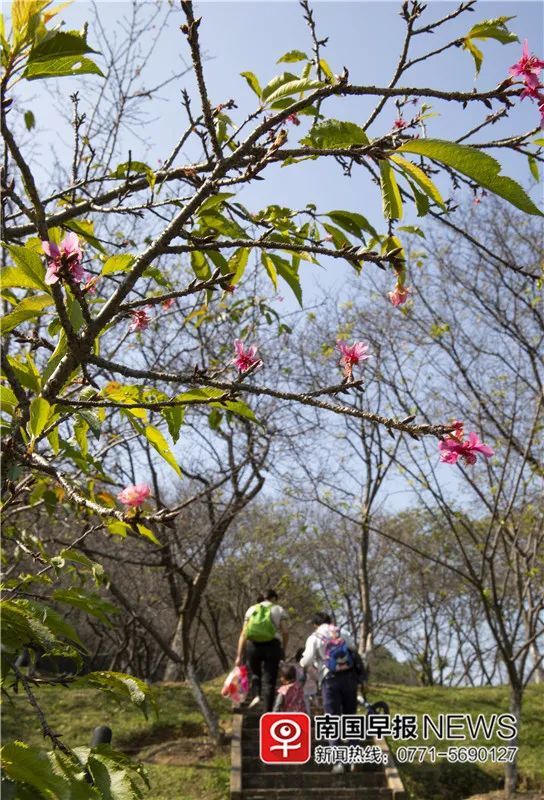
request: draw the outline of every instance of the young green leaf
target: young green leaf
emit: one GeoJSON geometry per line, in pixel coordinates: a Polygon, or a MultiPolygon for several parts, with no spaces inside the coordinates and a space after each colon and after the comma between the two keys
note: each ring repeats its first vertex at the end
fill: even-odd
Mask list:
{"type": "Polygon", "coordinates": [[[259,82],[256,76],[251,72],[243,72],[239,74],[244,77],[250,87],[260,100],[262,94],[262,90],[259,82]]]}
{"type": "Polygon", "coordinates": [[[299,50],[291,50],[278,59],[276,63],[296,63],[302,61],[309,61],[308,56],[303,52],[299,50]]]}
{"type": "Polygon", "coordinates": [[[49,295],[36,295],[36,296],[24,298],[15,308],[15,309],[5,316],[1,322],[2,334],[5,334],[17,327],[21,323],[40,315],[43,310],[49,306],[54,304],[53,298],[49,295]]]}
{"type": "Polygon", "coordinates": [[[134,256],[127,254],[117,254],[108,258],[104,264],[101,274],[105,275],[128,270],[134,262],[134,256]]]}
{"type": "Polygon", "coordinates": [[[328,119],[313,126],[309,134],[300,143],[311,147],[324,148],[345,148],[355,145],[365,145],[369,144],[369,138],[362,127],[352,122],[333,119],[328,119]]]}
{"type": "Polygon", "coordinates": [[[424,193],[443,209],[446,207],[443,199],[437,187],[421,168],[417,166],[408,160],[396,155],[389,157],[408,177],[412,179],[424,193]]]}
{"type": "Polygon", "coordinates": [[[400,193],[391,164],[386,160],[379,160],[381,179],[382,205],[384,216],[388,219],[401,219],[403,212],[403,206],[400,193]]]}
{"type": "Polygon", "coordinates": [[[26,130],[31,131],[35,126],[35,118],[34,114],[31,110],[27,110],[24,114],[24,119],[26,130]]]}

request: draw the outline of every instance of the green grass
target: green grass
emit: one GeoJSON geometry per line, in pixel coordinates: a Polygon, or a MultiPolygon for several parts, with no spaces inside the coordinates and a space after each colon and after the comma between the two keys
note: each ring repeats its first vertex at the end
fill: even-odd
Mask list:
{"type": "MultiPolygon", "coordinates": [[[[230,755],[228,747],[213,748],[207,739],[204,725],[188,688],[179,685],[156,687],[158,718],[146,720],[134,707],[120,707],[99,693],[89,689],[44,688],[36,692],[50,724],[72,746],[88,744],[93,727],[108,723],[114,732],[113,745],[145,763],[152,787],[148,800],[226,800],[228,794],[230,755]]],[[[373,685],[369,693],[369,700],[385,699],[388,703],[392,714],[428,714],[435,718],[441,713],[464,713],[489,715],[508,711],[508,694],[505,688],[446,689],[383,685],[373,685]]],[[[401,766],[401,773],[411,800],[461,800],[473,794],[499,788],[502,771],[501,764],[451,765],[443,761],[435,764],[406,764],[401,766]]],[[[539,790],[544,789],[544,694],[538,686],[526,690],[521,737],[520,764],[523,786],[539,790]]],[[[3,705],[3,742],[17,738],[39,747],[44,746],[34,713],[24,696],[19,694],[3,705]]],[[[207,694],[228,733],[231,721],[229,704],[220,697],[221,679],[206,685],[207,694]]],[[[393,751],[398,744],[390,740],[393,751]]],[[[482,740],[474,744],[493,744],[482,740]]]]}
{"type": "MultiPolygon", "coordinates": [[[[427,688],[400,686],[374,685],[369,692],[370,701],[384,700],[390,705],[390,714],[428,714],[435,720],[439,714],[451,713],[489,716],[494,713],[508,713],[508,691],[505,687],[491,688],[427,688]]],[[[412,800],[461,800],[473,794],[487,792],[500,788],[504,769],[503,765],[490,763],[464,764],[450,764],[445,760],[439,760],[434,764],[404,764],[400,766],[401,776],[412,800]]],[[[529,789],[544,790],[544,729],[542,725],[544,714],[544,694],[541,687],[533,686],[527,689],[525,695],[520,736],[519,766],[521,774],[520,786],[529,789]]],[[[450,744],[454,746],[487,746],[508,744],[498,739],[488,741],[480,738],[474,741],[439,742],[436,738],[428,741],[400,742],[388,741],[392,750],[402,745],[437,745],[437,749],[444,750],[450,744]]]]}

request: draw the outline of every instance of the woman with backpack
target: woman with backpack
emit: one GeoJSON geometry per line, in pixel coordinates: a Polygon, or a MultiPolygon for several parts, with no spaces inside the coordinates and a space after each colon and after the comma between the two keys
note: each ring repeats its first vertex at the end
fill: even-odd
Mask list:
{"type": "MultiPolygon", "coordinates": [[[[303,668],[316,667],[318,675],[318,683],[321,687],[324,713],[336,716],[357,714],[357,691],[359,680],[356,668],[357,664],[356,645],[348,633],[332,624],[331,616],[320,611],[313,618],[314,632],[308,637],[300,663],[303,668]]],[[[333,772],[344,772],[344,765],[339,763],[333,766],[333,772]]],[[[331,741],[330,745],[337,745],[340,741],[331,741]]]]}
{"type": "Polygon", "coordinates": [[[275,590],[269,589],[265,595],[259,595],[256,603],[247,610],[243,627],[239,639],[235,665],[240,666],[245,648],[245,657],[252,673],[253,699],[249,707],[255,706],[262,700],[265,711],[271,711],[274,703],[279,664],[283,657],[288,644],[287,615],[284,609],[277,604],[278,596],[275,590]]]}

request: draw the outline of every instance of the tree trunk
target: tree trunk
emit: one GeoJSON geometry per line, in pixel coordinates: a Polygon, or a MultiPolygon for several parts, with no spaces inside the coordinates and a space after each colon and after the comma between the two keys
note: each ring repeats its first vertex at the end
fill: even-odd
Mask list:
{"type": "MultiPolygon", "coordinates": [[[[519,734],[521,722],[521,710],[522,706],[523,690],[521,685],[517,683],[511,686],[510,703],[510,711],[517,721],[515,723],[517,731],[515,738],[507,742],[510,747],[519,747],[519,734]]],[[[514,798],[517,786],[518,778],[518,761],[516,756],[512,763],[505,764],[505,785],[504,796],[506,800],[514,798]]]]}
{"type": "Polygon", "coordinates": [[[530,650],[534,663],[536,666],[535,668],[533,680],[535,684],[540,684],[544,683],[544,662],[542,661],[542,657],[535,642],[531,643],[530,650]]]}
{"type": "Polygon", "coordinates": [[[359,644],[360,652],[367,666],[373,649],[373,622],[370,593],[371,591],[368,560],[369,542],[369,527],[367,521],[362,523],[359,559],[359,589],[362,614],[362,620],[360,629],[359,644]]]}
{"type": "Polygon", "coordinates": [[[196,702],[204,718],[211,737],[218,745],[222,740],[222,732],[219,726],[218,719],[215,713],[209,704],[208,700],[201,687],[198,679],[196,673],[193,662],[186,663],[186,676],[196,702]]]}
{"type": "Polygon", "coordinates": [[[181,662],[181,658],[183,655],[183,616],[180,614],[177,624],[175,632],[170,644],[170,649],[180,656],[180,662],[176,662],[172,659],[168,659],[165,669],[163,681],[179,681],[183,679],[183,667],[181,662]]]}

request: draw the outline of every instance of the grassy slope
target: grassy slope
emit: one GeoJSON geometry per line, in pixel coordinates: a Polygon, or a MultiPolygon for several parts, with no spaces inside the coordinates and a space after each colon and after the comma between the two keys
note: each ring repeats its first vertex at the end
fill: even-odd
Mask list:
{"type": "MultiPolygon", "coordinates": [[[[159,719],[146,721],[137,710],[125,707],[120,708],[92,690],[49,688],[40,690],[39,699],[53,728],[63,734],[65,741],[75,746],[87,744],[93,727],[108,723],[113,729],[115,746],[146,762],[152,786],[149,800],[222,800],[228,797],[229,753],[227,747],[215,752],[206,741],[204,728],[188,689],[183,686],[162,686],[157,689],[159,719]]],[[[507,711],[507,693],[505,689],[428,689],[400,686],[372,686],[369,696],[371,700],[385,699],[390,705],[391,713],[429,714],[434,717],[441,713],[488,714],[507,711]]],[[[500,765],[449,765],[444,762],[436,765],[421,764],[403,765],[401,771],[412,800],[459,800],[477,792],[496,788],[502,772],[500,765]]],[[[530,687],[525,700],[520,764],[524,781],[531,785],[544,788],[544,693],[537,687],[530,687]]],[[[3,741],[18,737],[37,746],[44,746],[33,713],[24,697],[18,695],[12,703],[5,703],[3,713],[3,741]]],[[[219,696],[220,680],[208,685],[208,695],[219,714],[227,731],[230,723],[229,707],[219,696]]]]}
{"type": "MultiPolygon", "coordinates": [[[[493,713],[508,713],[508,691],[504,688],[466,688],[456,689],[435,687],[427,688],[377,685],[371,688],[369,695],[371,702],[382,698],[388,702],[391,714],[428,714],[435,718],[441,713],[470,714],[474,717],[479,714],[489,717],[493,713]]],[[[412,800],[460,800],[478,792],[486,792],[498,788],[503,774],[503,764],[448,764],[446,760],[433,764],[405,764],[401,766],[401,774],[412,800]]],[[[541,687],[531,686],[526,692],[522,717],[520,757],[521,785],[544,790],[544,729],[542,722],[544,715],[544,693],[541,687]]],[[[451,741],[452,746],[487,746],[505,744],[498,739],[494,741],[486,741],[482,738],[475,741],[451,741]]],[[[437,740],[426,743],[420,741],[415,744],[439,744],[437,740]]],[[[396,749],[395,742],[389,741],[391,748],[396,749]]],[[[411,744],[411,742],[399,742],[399,744],[411,744]]],[[[444,742],[439,749],[444,750],[444,742]]]]}

